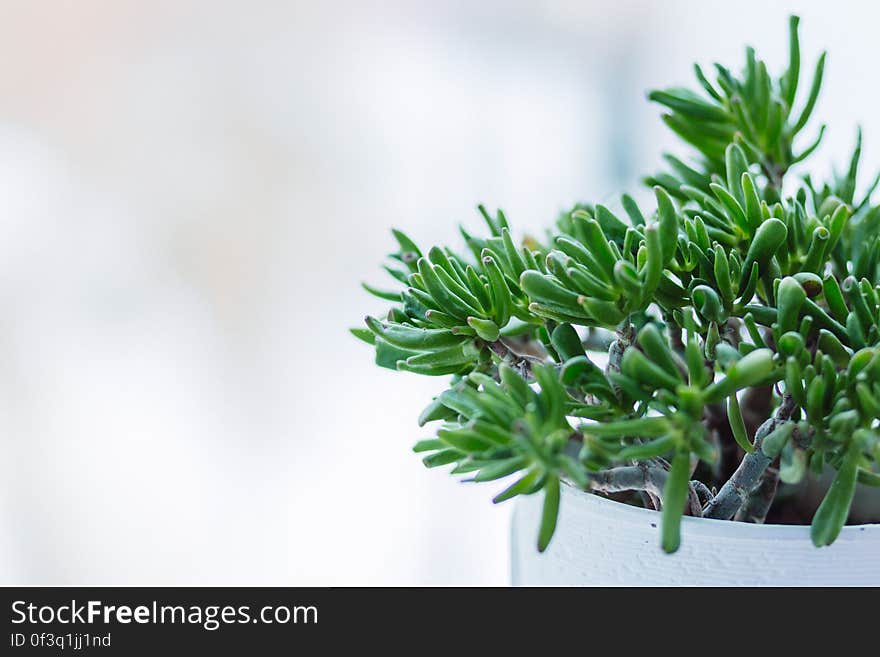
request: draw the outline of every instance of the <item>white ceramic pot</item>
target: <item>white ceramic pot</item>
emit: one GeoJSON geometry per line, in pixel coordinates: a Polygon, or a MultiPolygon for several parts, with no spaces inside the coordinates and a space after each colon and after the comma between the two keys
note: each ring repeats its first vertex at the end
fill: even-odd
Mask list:
{"type": "Polygon", "coordinates": [[[536,543],[542,500],[540,495],[519,498],[514,516],[512,531],[512,581],[514,585],[729,586],[752,585],[801,586],[850,585],[880,585],[880,524],[846,526],[832,546],[816,549],[811,542],[809,526],[761,525],[687,517],[683,518],[681,547],[675,554],[667,555],[659,547],[660,513],[616,502],[563,485],[557,531],[544,554],[537,553],[536,543]]]}

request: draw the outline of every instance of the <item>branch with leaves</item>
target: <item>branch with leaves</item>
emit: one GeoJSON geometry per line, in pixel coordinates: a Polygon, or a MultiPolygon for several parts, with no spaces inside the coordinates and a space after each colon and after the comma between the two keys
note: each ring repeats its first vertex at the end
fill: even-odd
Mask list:
{"type": "Polygon", "coordinates": [[[741,75],[716,63],[714,82],[697,66],[698,91],[678,88],[652,92],[649,97],[667,110],[662,119],[694,151],[690,161],[666,154],[669,170],[649,177],[657,207],[646,213],[629,195],[622,196],[619,212],[603,205],[581,204],[560,216],[547,240],[515,240],[506,216],[479,208],[488,230],[480,237],[462,229],[465,251],[435,246],[423,252],[404,232],[392,231],[398,247],[384,268],[396,283],[393,289],[364,288],[392,305],[382,318],[371,317],[353,334],[373,346],[377,365],[417,374],[449,377],[449,386],[422,411],[418,424],[440,423],[433,438],[416,443],[427,467],[446,466],[476,482],[507,481],[496,503],[521,495],[544,494],[544,509],[537,547],[545,550],[556,527],[561,485],[571,485],[600,494],[642,493],[631,498],[661,510],[662,547],[671,553],[679,547],[682,515],[762,522],[774,503],[778,483],[791,484],[830,469],[835,477],[811,524],[816,546],[831,544],[845,524],[857,484],[880,485],[880,210],[869,202],[878,178],[856,199],[861,134],[846,172],[818,186],[807,176],[793,180],[790,173],[818,148],[824,125],[812,142],[800,143],[819,95],[826,56],[819,57],[809,89],[798,94],[801,75],[797,18],[791,18],[789,65],[777,78],[750,48],[741,75]],[[720,453],[740,459],[738,465],[718,468],[720,453]]]}

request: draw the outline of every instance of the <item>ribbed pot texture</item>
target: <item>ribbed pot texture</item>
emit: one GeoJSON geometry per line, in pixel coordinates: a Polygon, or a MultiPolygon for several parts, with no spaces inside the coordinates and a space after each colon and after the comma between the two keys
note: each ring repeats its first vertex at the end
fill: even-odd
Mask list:
{"type": "Polygon", "coordinates": [[[629,586],[826,586],[843,585],[880,586],[880,524],[846,526],[832,546],[821,548],[812,546],[809,526],[761,525],[687,517],[683,518],[681,547],[675,554],[667,555],[660,548],[660,513],[616,502],[563,485],[557,530],[548,549],[541,555],[535,548],[541,510],[541,495],[519,498],[512,525],[512,584],[517,585],[629,586]]]}

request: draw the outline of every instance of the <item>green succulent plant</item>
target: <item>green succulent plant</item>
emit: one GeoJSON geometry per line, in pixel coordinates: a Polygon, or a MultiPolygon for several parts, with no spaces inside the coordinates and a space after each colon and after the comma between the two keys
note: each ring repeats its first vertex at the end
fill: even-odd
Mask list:
{"type": "Polygon", "coordinates": [[[877,180],[856,198],[861,133],[847,171],[820,185],[790,173],[818,148],[823,132],[801,144],[823,81],[825,55],[820,56],[807,91],[802,90],[797,17],[791,17],[789,66],[776,78],[750,47],[740,76],[716,63],[714,82],[697,66],[698,91],[676,88],[650,92],[649,98],[665,107],[664,122],[693,149],[691,162],[666,154],[667,170],[646,179],[656,198],[656,209],[646,212],[624,194],[618,213],[602,205],[581,204],[560,216],[547,240],[515,240],[504,213],[479,208],[488,230],[480,237],[463,230],[464,251],[435,246],[424,252],[402,231],[392,231],[398,247],[384,268],[396,283],[394,290],[365,289],[393,305],[381,319],[371,317],[353,334],[373,346],[377,365],[418,374],[449,377],[449,387],[429,403],[418,424],[439,423],[435,437],[415,444],[427,467],[446,466],[475,482],[508,481],[496,503],[520,495],[544,494],[544,508],[537,549],[546,549],[556,528],[561,485],[569,485],[661,510],[661,547],[671,553],[679,547],[682,515],[764,522],[779,485],[831,471],[834,479],[812,519],[812,540],[818,547],[832,543],[846,523],[857,483],[880,486],[880,285],[880,210],[869,202],[877,180]]]}

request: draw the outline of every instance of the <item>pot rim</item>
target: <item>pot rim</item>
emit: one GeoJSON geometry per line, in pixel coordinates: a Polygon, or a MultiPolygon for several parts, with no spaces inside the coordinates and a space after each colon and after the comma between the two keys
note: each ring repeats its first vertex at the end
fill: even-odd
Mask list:
{"type": "MultiPolygon", "coordinates": [[[[682,526],[688,534],[712,537],[764,540],[772,539],[798,541],[809,540],[810,525],[758,524],[688,516],[683,516],[682,526]]],[[[600,513],[613,513],[622,521],[641,524],[647,521],[654,527],[659,527],[660,512],[619,502],[579,488],[568,482],[563,482],[563,493],[593,504],[600,513]]],[[[847,525],[843,527],[840,534],[835,542],[853,540],[880,539],[880,523],[857,525],[847,525]]]]}

